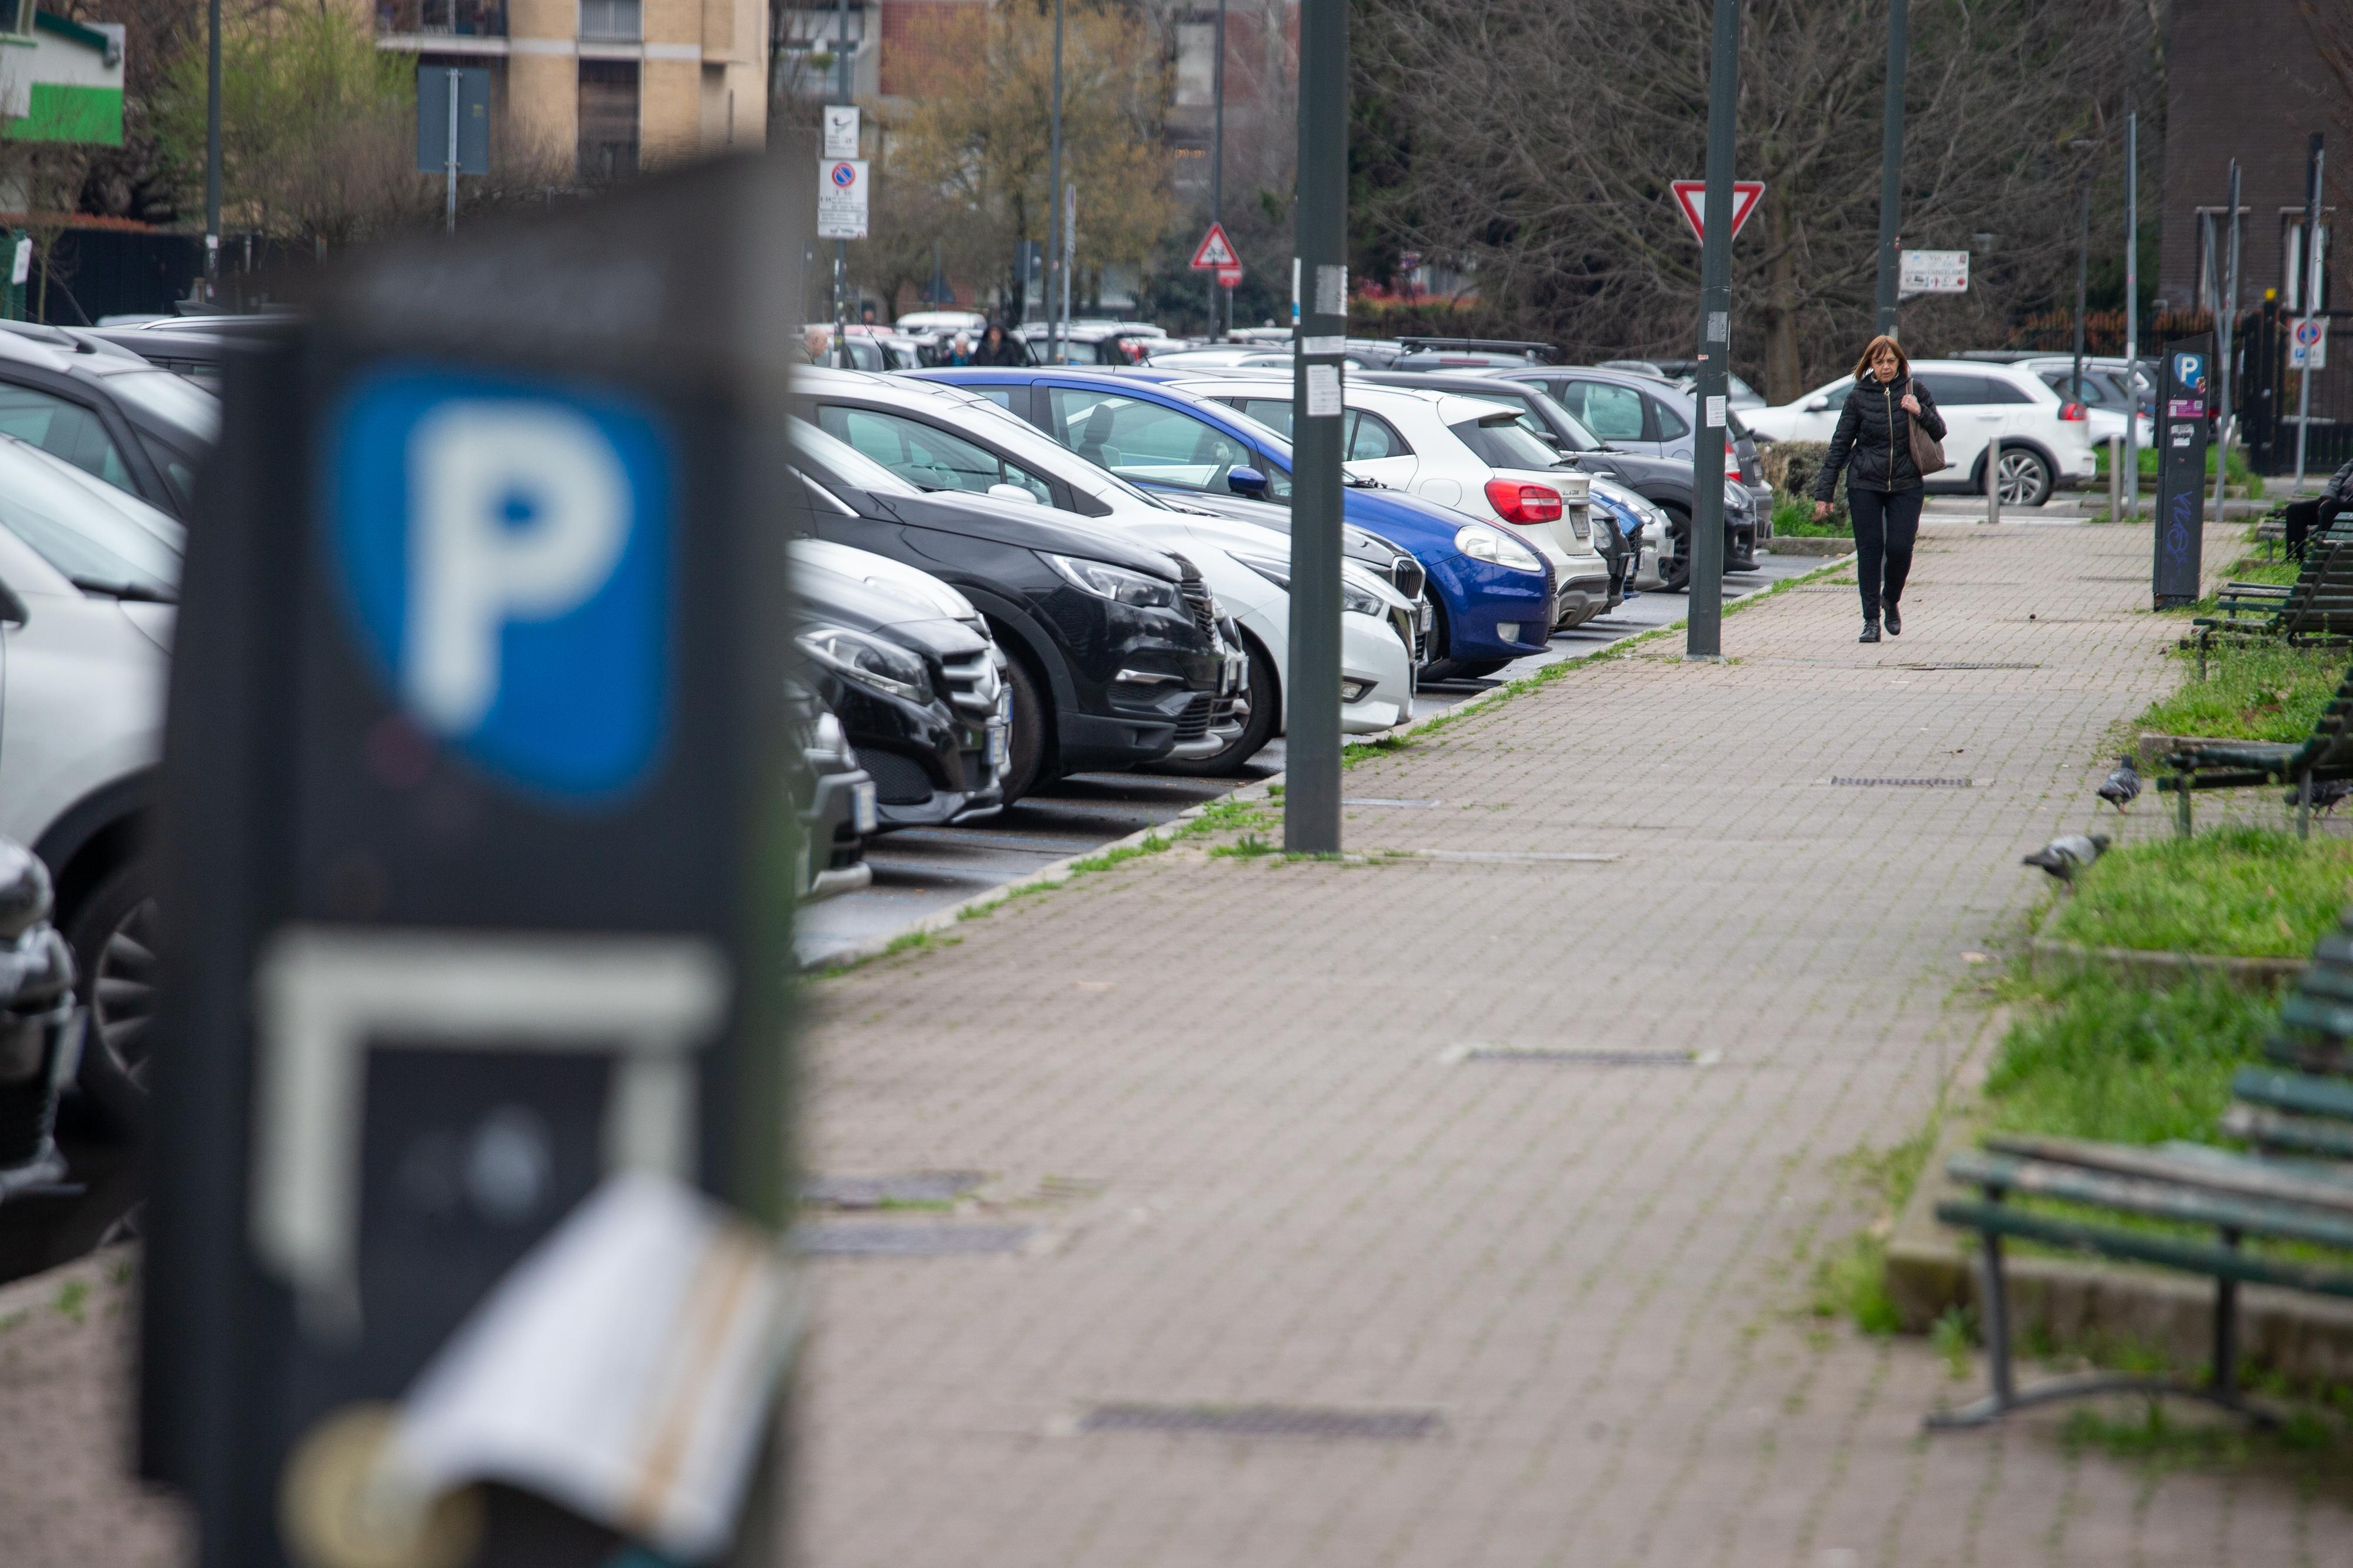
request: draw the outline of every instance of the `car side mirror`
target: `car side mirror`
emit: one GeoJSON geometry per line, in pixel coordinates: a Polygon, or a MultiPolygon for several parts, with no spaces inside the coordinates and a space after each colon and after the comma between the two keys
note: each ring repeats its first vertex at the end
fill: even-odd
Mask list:
{"type": "Polygon", "coordinates": [[[990,484],[985,493],[991,498],[1008,501],[1031,505],[1039,504],[1038,499],[1033,492],[1024,487],[1004,482],[990,484]]]}
{"type": "Polygon", "coordinates": [[[1250,467],[1237,467],[1229,471],[1227,479],[1228,487],[1232,493],[1250,499],[1263,500],[1269,491],[1269,479],[1263,472],[1250,467]]]}
{"type": "Polygon", "coordinates": [[[1819,395],[1809,400],[1804,405],[1804,412],[1825,412],[1829,406],[1829,398],[1819,395]]]}

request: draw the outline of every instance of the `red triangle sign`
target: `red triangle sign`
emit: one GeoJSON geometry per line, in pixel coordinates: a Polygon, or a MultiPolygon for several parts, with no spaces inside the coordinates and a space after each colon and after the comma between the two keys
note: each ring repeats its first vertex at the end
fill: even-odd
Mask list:
{"type": "Polygon", "coordinates": [[[1239,268],[1239,258],[1221,225],[1213,221],[1188,264],[1192,270],[1208,270],[1239,268]]]}
{"type": "MultiPolygon", "coordinates": [[[[1698,239],[1704,240],[1704,205],[1705,184],[1704,180],[1679,180],[1671,183],[1674,198],[1698,239]]],[[[1761,197],[1765,188],[1763,183],[1736,181],[1733,184],[1733,209],[1732,234],[1735,238],[1761,197]]]]}

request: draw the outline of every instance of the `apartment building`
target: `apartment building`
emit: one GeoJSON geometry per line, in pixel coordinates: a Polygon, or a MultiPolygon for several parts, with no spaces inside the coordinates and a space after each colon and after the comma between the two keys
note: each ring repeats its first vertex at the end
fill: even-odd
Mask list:
{"type": "Polygon", "coordinates": [[[415,57],[420,68],[485,65],[491,71],[493,167],[537,165],[554,174],[569,167],[581,181],[600,181],[670,159],[765,142],[767,0],[375,0],[378,48],[415,57]]]}

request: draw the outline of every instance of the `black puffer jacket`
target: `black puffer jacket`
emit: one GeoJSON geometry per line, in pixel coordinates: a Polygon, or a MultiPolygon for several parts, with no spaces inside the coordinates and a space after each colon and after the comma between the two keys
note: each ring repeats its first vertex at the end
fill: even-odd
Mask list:
{"type": "Polygon", "coordinates": [[[1914,378],[1888,384],[1866,371],[1849,394],[1825,459],[1811,488],[1814,500],[1832,500],[1837,478],[1842,467],[1849,469],[1849,488],[1892,493],[1922,485],[1924,479],[1909,451],[1911,416],[1900,403],[1906,390],[1917,398],[1921,410],[1918,421],[1930,435],[1941,442],[1947,427],[1926,390],[1914,378]]]}

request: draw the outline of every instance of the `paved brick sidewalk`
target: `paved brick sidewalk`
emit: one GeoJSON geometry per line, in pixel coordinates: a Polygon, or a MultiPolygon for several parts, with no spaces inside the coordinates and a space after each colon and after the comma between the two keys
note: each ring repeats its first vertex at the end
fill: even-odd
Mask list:
{"type": "Polygon", "coordinates": [[[1078,1564],[1982,1564],[2353,1562],[2346,1506],[2265,1472],[2150,1474],[2061,1443],[2062,1413],[1924,1441],[1917,1421],[1936,1401],[1971,1396],[1917,1341],[1879,1345],[1804,1312],[1811,1261],[1864,1217],[1838,1157],[1911,1135],[1984,1029],[1964,952],[2000,942],[2037,890],[2018,855],[2090,817],[2101,737],[2170,681],[2153,651],[2179,627],[2147,616],[2143,531],[1941,526],[1926,531],[1903,638],[1862,648],[1853,591],[1787,594],[1726,622],[1727,665],[1632,658],[1593,668],[1347,777],[1350,795],[1443,804],[1352,809],[1350,847],[1622,855],[1620,862],[1281,864],[1170,850],[959,927],[957,946],[890,959],[817,987],[812,1163],[828,1173],[978,1169],[1042,1235],[1025,1257],[828,1260],[808,1389],[804,1558],[821,1568],[1078,1564]],[[1075,1415],[1113,1401],[1437,1411],[1443,1432],[1418,1442],[1326,1441],[1078,1431],[1075,1415]],[[1472,1047],[1721,1052],[1712,1067],[1587,1066],[1461,1058],[1472,1047]],[[1969,788],[1841,786],[1832,777],[1970,779],[1969,788]]]}

